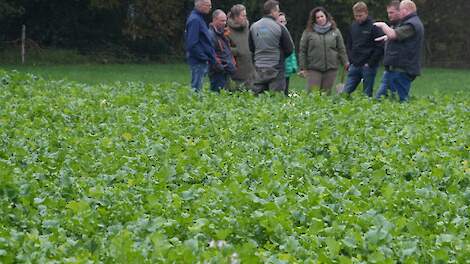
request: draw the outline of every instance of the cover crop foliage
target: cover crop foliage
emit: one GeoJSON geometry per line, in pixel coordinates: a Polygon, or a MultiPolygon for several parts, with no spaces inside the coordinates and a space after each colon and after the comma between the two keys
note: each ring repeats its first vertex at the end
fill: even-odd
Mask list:
{"type": "Polygon", "coordinates": [[[425,97],[403,104],[387,100],[380,102],[359,97],[349,99],[302,94],[291,98],[268,94],[255,97],[248,93],[195,95],[187,87],[176,83],[158,84],[134,82],[105,85],[87,85],[73,82],[53,81],[15,72],[0,72],[0,262],[6,263],[296,263],[466,263],[470,258],[470,237],[469,96],[463,93],[453,96],[425,97]]]}

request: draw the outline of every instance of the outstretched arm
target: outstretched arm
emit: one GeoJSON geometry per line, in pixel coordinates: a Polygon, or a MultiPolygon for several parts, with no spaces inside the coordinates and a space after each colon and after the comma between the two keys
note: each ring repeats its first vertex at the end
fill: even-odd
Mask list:
{"type": "Polygon", "coordinates": [[[375,22],[374,25],[381,29],[386,34],[383,36],[379,37],[374,40],[376,41],[383,41],[392,40],[397,38],[397,35],[394,29],[390,28],[385,22],[375,22]]]}

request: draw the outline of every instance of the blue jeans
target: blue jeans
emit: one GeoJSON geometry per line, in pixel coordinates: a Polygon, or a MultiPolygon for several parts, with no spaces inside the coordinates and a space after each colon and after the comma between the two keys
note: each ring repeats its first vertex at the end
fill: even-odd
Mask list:
{"type": "Polygon", "coordinates": [[[367,66],[358,67],[351,64],[349,68],[347,79],[343,92],[351,93],[355,91],[362,79],[363,81],[363,91],[367,96],[372,97],[373,89],[374,82],[378,67],[365,67],[367,66]]]}
{"type": "Polygon", "coordinates": [[[411,87],[411,82],[415,79],[412,77],[405,72],[401,72],[391,71],[389,75],[389,81],[391,89],[397,91],[399,98],[400,102],[403,102],[408,100],[409,96],[409,92],[411,87]]]}
{"type": "Polygon", "coordinates": [[[376,99],[380,99],[383,96],[387,96],[388,93],[387,90],[390,90],[390,95],[392,95],[397,92],[396,91],[396,90],[391,88],[390,81],[390,76],[391,72],[386,70],[383,75],[381,82],[381,83],[375,97],[376,99]]]}
{"type": "Polygon", "coordinates": [[[228,73],[222,73],[224,72],[220,73],[213,73],[209,74],[210,82],[211,86],[210,87],[211,91],[218,92],[225,87],[228,81],[229,77],[228,73]]]}
{"type": "Polygon", "coordinates": [[[200,92],[202,90],[203,82],[205,75],[207,75],[208,69],[208,64],[206,63],[199,63],[201,64],[190,65],[191,73],[191,85],[192,89],[196,92],[200,92]]]}

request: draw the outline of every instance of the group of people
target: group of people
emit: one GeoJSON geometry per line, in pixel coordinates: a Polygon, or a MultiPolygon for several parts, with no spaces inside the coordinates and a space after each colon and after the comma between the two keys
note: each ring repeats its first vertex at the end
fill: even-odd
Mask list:
{"type": "Polygon", "coordinates": [[[275,0],[267,0],[263,6],[263,17],[252,25],[248,22],[246,8],[240,4],[234,5],[227,14],[219,8],[212,13],[212,22],[207,26],[203,17],[211,12],[211,0],[195,0],[195,7],[187,19],[185,35],[187,59],[191,69],[191,87],[197,92],[201,91],[204,77],[209,74],[211,91],[219,91],[223,89],[237,90],[248,89],[258,94],[268,90],[289,94],[289,76],[296,73],[306,78],[306,87],[308,91],[317,90],[331,95],[340,66],[348,73],[345,85],[335,92],[351,94],[362,81],[363,93],[372,98],[374,82],[382,58],[385,69],[380,86],[375,97],[380,98],[391,93],[396,93],[401,101],[408,100],[411,83],[421,72],[421,54],[424,38],[424,27],[418,16],[415,3],[410,0],[393,0],[386,6],[390,24],[375,21],[369,16],[367,4],[358,1],[353,7],[354,21],[351,26],[345,44],[342,35],[330,13],[323,7],[313,8],[309,14],[306,27],[300,40],[298,63],[293,40],[286,26],[287,22],[286,15],[280,11],[279,2],[275,0]]]}

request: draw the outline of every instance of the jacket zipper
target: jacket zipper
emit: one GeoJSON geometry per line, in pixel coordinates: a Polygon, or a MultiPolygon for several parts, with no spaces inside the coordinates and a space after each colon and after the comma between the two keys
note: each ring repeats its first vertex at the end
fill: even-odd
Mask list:
{"type": "Polygon", "coordinates": [[[327,69],[327,56],[326,52],[327,54],[326,49],[327,48],[326,45],[325,34],[322,34],[324,47],[324,55],[325,63],[325,67],[324,71],[328,70],[327,69]]]}

